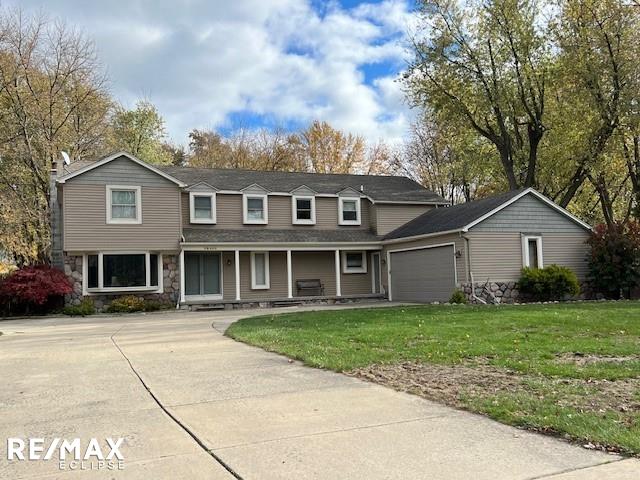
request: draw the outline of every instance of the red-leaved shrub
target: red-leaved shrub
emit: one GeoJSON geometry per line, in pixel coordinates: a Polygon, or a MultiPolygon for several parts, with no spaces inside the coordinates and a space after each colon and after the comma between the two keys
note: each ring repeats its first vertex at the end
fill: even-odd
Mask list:
{"type": "Polygon", "coordinates": [[[0,283],[0,298],[5,302],[21,305],[24,305],[28,310],[30,306],[41,307],[56,298],[60,299],[64,295],[72,292],[72,284],[62,271],[46,265],[37,265],[23,268],[12,273],[0,283]]]}

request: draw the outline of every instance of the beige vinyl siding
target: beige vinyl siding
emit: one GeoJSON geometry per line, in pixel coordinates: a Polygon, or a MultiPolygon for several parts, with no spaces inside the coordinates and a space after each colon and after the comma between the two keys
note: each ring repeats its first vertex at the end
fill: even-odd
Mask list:
{"type": "MultiPolygon", "coordinates": [[[[343,273],[343,267],[341,263],[341,292],[343,296],[348,295],[372,294],[371,263],[371,256],[370,252],[365,252],[365,254],[367,265],[367,273],[343,273]]],[[[342,263],[342,254],[340,260],[342,263]]]]}
{"type": "MultiPolygon", "coordinates": [[[[272,195],[268,197],[268,225],[243,225],[242,194],[223,194],[217,193],[216,200],[217,223],[212,225],[197,224],[198,228],[227,229],[240,229],[245,228],[258,229],[262,228],[269,229],[321,229],[328,230],[342,228],[370,229],[370,203],[363,198],[361,208],[362,221],[360,226],[338,226],[338,198],[316,197],[316,225],[292,225],[292,197],[272,195]]],[[[182,217],[184,226],[190,226],[189,197],[188,193],[182,193],[182,217]]]]}
{"type": "Polygon", "coordinates": [[[430,205],[389,204],[375,204],[375,227],[378,231],[374,230],[379,235],[385,235],[390,232],[419,216],[434,207],[430,205]]]}
{"type": "Polygon", "coordinates": [[[95,168],[69,180],[64,185],[64,189],[71,185],[85,184],[84,185],[94,184],[138,185],[142,186],[163,187],[169,187],[178,188],[176,184],[152,171],[132,161],[125,157],[120,157],[106,164],[95,168]]]}
{"type": "Polygon", "coordinates": [[[292,252],[292,271],[293,279],[292,292],[295,297],[297,295],[296,286],[296,280],[313,279],[320,279],[324,287],[324,291],[325,295],[330,296],[336,295],[335,270],[335,255],[333,251],[324,251],[322,252],[292,252]]]}
{"type": "MultiPolygon", "coordinates": [[[[456,233],[430,237],[423,239],[384,245],[383,257],[386,261],[386,252],[391,250],[431,246],[440,244],[455,243],[455,251],[459,251],[461,256],[456,259],[456,273],[458,283],[463,283],[467,281],[467,261],[464,240],[460,234],[456,233]]],[[[386,262],[382,264],[382,283],[386,292],[388,289],[388,284],[387,265],[386,262]]],[[[427,271],[424,275],[428,275],[427,271]]]]}
{"type": "MultiPolygon", "coordinates": [[[[467,234],[469,240],[471,264],[475,282],[496,281],[518,281],[523,265],[522,234],[515,232],[476,232],[467,234]]],[[[589,235],[586,231],[574,233],[554,232],[542,233],[543,262],[545,266],[555,264],[567,267],[574,271],[580,280],[585,280],[587,272],[587,257],[589,250],[585,242],[589,235]]]]}
{"type": "MultiPolygon", "coordinates": [[[[95,251],[100,250],[119,251],[144,250],[175,251],[179,246],[181,229],[180,224],[180,194],[177,186],[162,179],[161,185],[154,185],[137,178],[133,181],[120,178],[108,179],[102,184],[79,181],[84,175],[73,179],[64,185],[63,208],[64,213],[63,224],[64,251],[95,251]],[[142,224],[123,224],[119,225],[106,223],[106,184],[129,185],[141,185],[142,217],[142,224]]],[[[109,164],[95,170],[110,166],[109,164]]]]}

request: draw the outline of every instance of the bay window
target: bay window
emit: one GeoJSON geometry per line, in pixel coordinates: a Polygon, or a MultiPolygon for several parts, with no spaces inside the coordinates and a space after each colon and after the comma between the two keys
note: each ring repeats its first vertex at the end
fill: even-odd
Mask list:
{"type": "Polygon", "coordinates": [[[162,290],[162,259],[161,255],[143,252],[138,253],[99,253],[86,255],[84,275],[85,281],[85,288],[88,292],[95,291],[99,292],[104,291],[162,290]]]}

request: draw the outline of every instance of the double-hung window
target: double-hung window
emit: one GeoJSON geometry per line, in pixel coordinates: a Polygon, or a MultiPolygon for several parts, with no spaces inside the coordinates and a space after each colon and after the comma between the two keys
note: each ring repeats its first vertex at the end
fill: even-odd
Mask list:
{"type": "Polygon", "coordinates": [[[267,224],[268,218],[268,198],[266,194],[244,194],[243,196],[244,224],[267,224]]]}
{"type": "Polygon", "coordinates": [[[106,190],[106,208],[107,218],[106,220],[108,224],[138,224],[142,223],[141,195],[141,187],[137,186],[121,186],[107,185],[106,190]]]}
{"type": "Polygon", "coordinates": [[[343,251],[342,255],[343,273],[367,273],[366,252],[362,251],[343,251]]]}
{"type": "Polygon", "coordinates": [[[162,275],[161,271],[162,265],[161,255],[153,253],[140,252],[142,253],[104,253],[88,254],[86,258],[85,283],[87,290],[106,291],[153,290],[162,290],[160,282],[162,275]]]}
{"type": "Polygon", "coordinates": [[[252,289],[270,289],[269,268],[269,256],[268,252],[251,252],[251,279],[252,289]]]}
{"type": "Polygon", "coordinates": [[[316,223],[315,204],[315,197],[311,196],[292,196],[292,214],[293,224],[312,225],[316,223]]]}
{"type": "Polygon", "coordinates": [[[339,197],[339,225],[361,225],[360,210],[360,198],[339,197]]]}
{"type": "Polygon", "coordinates": [[[189,192],[190,204],[190,223],[209,224],[216,224],[216,193],[189,192]]]}
{"type": "Polygon", "coordinates": [[[543,258],[542,237],[538,235],[524,235],[522,238],[523,260],[523,266],[533,268],[543,268],[544,266],[543,258]]]}

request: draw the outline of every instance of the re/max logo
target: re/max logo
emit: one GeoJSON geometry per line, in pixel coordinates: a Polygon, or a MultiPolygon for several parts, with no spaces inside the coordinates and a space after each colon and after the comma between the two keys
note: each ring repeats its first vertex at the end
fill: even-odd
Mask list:
{"type": "Polygon", "coordinates": [[[124,460],[120,448],[125,438],[119,438],[115,441],[111,438],[105,438],[107,445],[104,452],[98,439],[94,438],[90,439],[86,445],[82,445],[81,439],[77,438],[71,440],[55,438],[47,445],[44,438],[30,438],[26,440],[21,438],[7,438],[7,460],[49,460],[57,453],[58,460],[65,460],[68,456],[75,461],[86,460],[124,460]]]}

